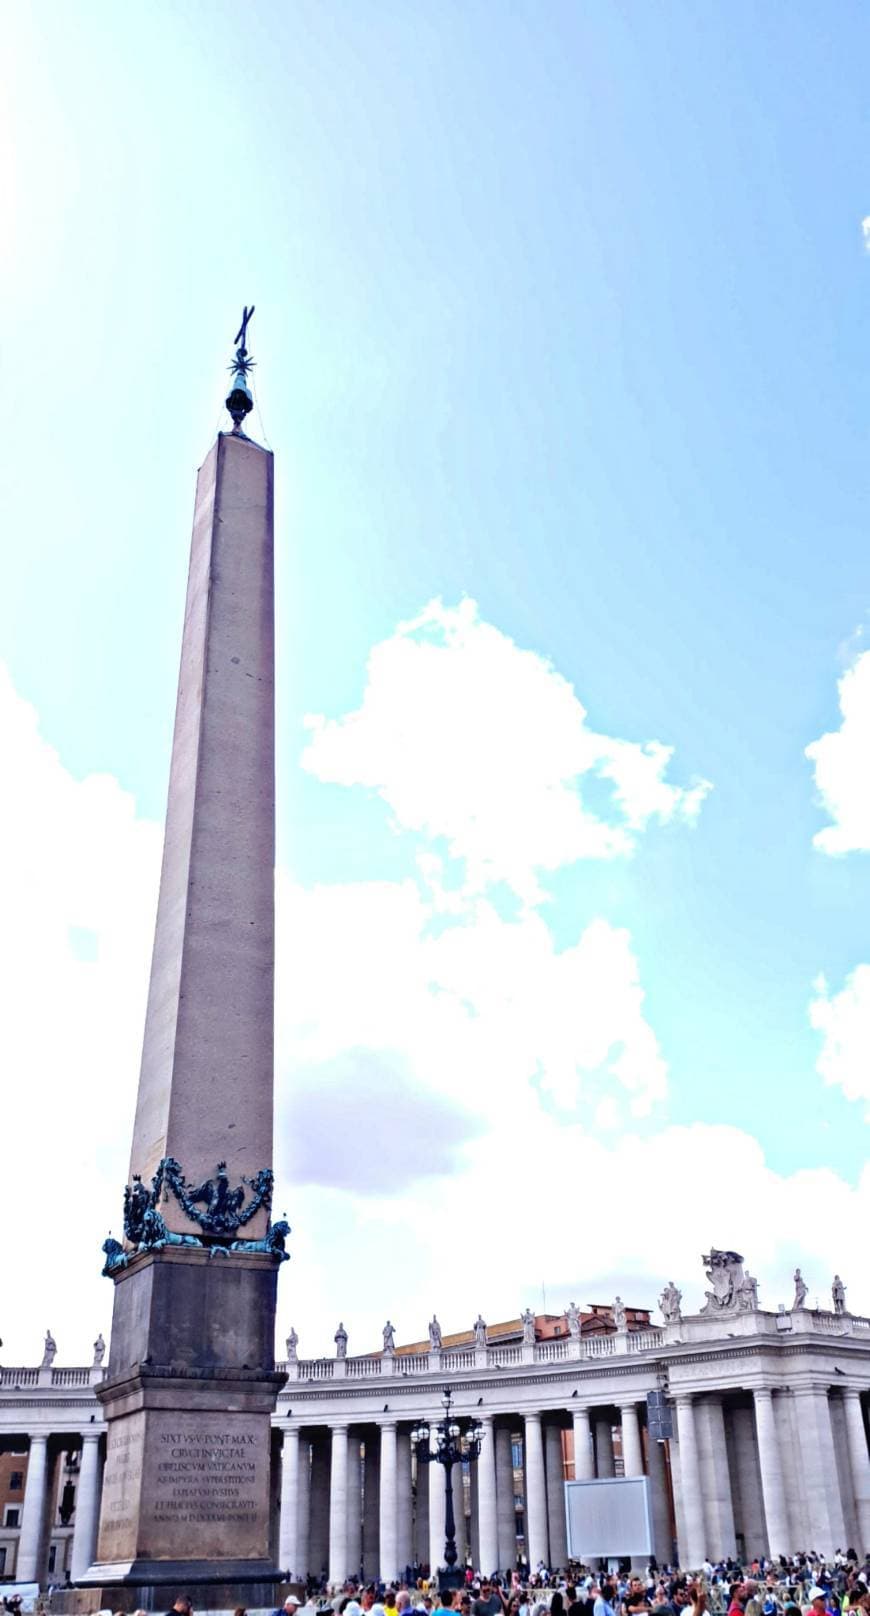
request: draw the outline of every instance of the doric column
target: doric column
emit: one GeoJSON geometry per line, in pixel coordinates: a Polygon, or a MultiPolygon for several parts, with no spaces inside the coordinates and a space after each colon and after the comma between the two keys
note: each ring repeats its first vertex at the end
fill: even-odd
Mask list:
{"type": "Polygon", "coordinates": [[[332,1426],[329,1507],[329,1581],[341,1583],[347,1576],[347,1483],[348,1461],[348,1430],[346,1425],[332,1426]]]}
{"type": "Polygon", "coordinates": [[[473,1568],[479,1569],[481,1565],[480,1531],[479,1492],[478,1464],[472,1464],[469,1470],[470,1513],[469,1518],[470,1548],[470,1563],[473,1568]]]}
{"type": "Polygon", "coordinates": [[[20,1582],[36,1582],[42,1580],[40,1558],[46,1499],[47,1435],[31,1435],[16,1568],[16,1580],[20,1582]]]}
{"type": "Polygon", "coordinates": [[[374,1430],[370,1428],[367,1433],[365,1443],[363,1537],[363,1562],[366,1580],[374,1580],[379,1573],[380,1549],[379,1515],[380,1511],[380,1454],[379,1437],[376,1441],[374,1430]]]}
{"type": "Polygon", "coordinates": [[[760,1473],[767,1531],[768,1555],[775,1556],[788,1553],[791,1549],[782,1459],[773,1405],[772,1393],[769,1388],[755,1388],[753,1392],[760,1473]]]}
{"type": "MultiPolygon", "coordinates": [[[[730,1472],[725,1430],[725,1414],[721,1394],[707,1394],[695,1407],[695,1422],[704,1497],[706,1530],[705,1539],[707,1552],[716,1562],[735,1557],[737,1552],[730,1472]]],[[[750,1507],[747,1500],[742,1499],[744,1511],[750,1507]]],[[[756,1513],[760,1516],[760,1501],[756,1513]]]]}
{"type": "Polygon", "coordinates": [[[455,1540],[457,1555],[457,1564],[461,1570],[466,1566],[467,1544],[465,1505],[464,1470],[461,1464],[453,1465],[451,1478],[455,1529],[455,1540]]]}
{"type": "Polygon", "coordinates": [[[480,1454],[476,1465],[477,1483],[479,1550],[479,1568],[485,1576],[491,1575],[500,1564],[497,1517],[496,1455],[493,1422],[491,1417],[484,1417],[481,1422],[484,1431],[480,1454]]]}
{"type": "Polygon", "coordinates": [[[694,1410],[691,1396],[683,1395],[676,1398],[677,1421],[680,1455],[680,1480],[687,1541],[680,1545],[680,1563],[685,1569],[696,1570],[703,1564],[706,1554],[704,1517],[699,1458],[694,1420],[694,1410]]]}
{"type": "Polygon", "coordinates": [[[644,1475],[643,1455],[636,1402],[632,1401],[621,1405],[621,1426],[624,1475],[628,1477],[638,1477],[644,1475]]]}
{"type": "Polygon", "coordinates": [[[429,1484],[428,1467],[414,1459],[416,1480],[415,1494],[414,1548],[416,1561],[422,1566],[429,1564],[430,1558],[429,1514],[429,1484]]]}
{"type": "Polygon", "coordinates": [[[380,1495],[379,1510],[380,1578],[387,1585],[397,1580],[398,1572],[397,1533],[397,1429],[395,1421],[387,1421],[380,1424],[380,1495]]]}
{"type": "Polygon", "coordinates": [[[672,1529],[663,1444],[647,1434],[647,1456],[653,1536],[653,1551],[660,1565],[672,1564],[674,1558],[672,1529]]]}
{"type": "MultiPolygon", "coordinates": [[[[514,1568],[517,1549],[515,1497],[511,1430],[506,1426],[498,1426],[495,1433],[496,1491],[498,1555],[497,1560],[499,1571],[504,1572],[514,1568]]],[[[480,1569],[486,1573],[493,1569],[482,1564],[480,1569]]]]}
{"type": "Polygon", "coordinates": [[[288,1426],[284,1428],[281,1461],[281,1492],[279,1538],[279,1567],[288,1574],[288,1580],[295,1580],[300,1572],[298,1548],[299,1493],[300,1440],[298,1427],[288,1426]]]}
{"type": "Polygon", "coordinates": [[[445,1529],[445,1476],[444,1467],[434,1460],[427,1465],[429,1476],[429,1553],[430,1569],[434,1571],[444,1565],[445,1529]]]}
{"type": "Polygon", "coordinates": [[[100,1480],[99,1447],[100,1433],[91,1429],[82,1433],[82,1451],[75,1503],[73,1543],[72,1547],[71,1576],[73,1582],[77,1581],[93,1563],[99,1510],[100,1480]]]}
{"type": "Polygon", "coordinates": [[[794,1387],[804,1487],[807,1506],[807,1519],[812,1546],[828,1559],[844,1544],[845,1528],[827,1390],[824,1386],[794,1387]]]}
{"type": "Polygon", "coordinates": [[[856,1389],[846,1389],[843,1393],[850,1467],[861,1540],[857,1546],[859,1555],[866,1554],[870,1549],[870,1464],[860,1392],[856,1389]]]}
{"type": "Polygon", "coordinates": [[[359,1437],[350,1436],[348,1448],[348,1523],[347,1556],[350,1575],[358,1576],[362,1559],[362,1462],[361,1443],[359,1437]]]}
{"type": "Polygon", "coordinates": [[[407,1430],[397,1435],[397,1554],[400,1574],[403,1578],[407,1568],[414,1560],[412,1513],[413,1509],[411,1448],[410,1434],[407,1430]]]}
{"type": "Polygon", "coordinates": [[[574,1480],[594,1479],[594,1457],[589,1410],[586,1406],[573,1409],[574,1480]]]}
{"type": "Polygon", "coordinates": [[[534,1572],[540,1562],[549,1564],[545,1476],[541,1417],[539,1413],[527,1413],[524,1418],[525,1444],[526,1534],[527,1551],[530,1571],[534,1572]]]}
{"type": "Polygon", "coordinates": [[[564,1494],[564,1461],[561,1428],[554,1424],[547,1424],[544,1429],[549,1555],[549,1564],[554,1570],[567,1568],[567,1533],[564,1494]]]}
{"type": "Polygon", "coordinates": [[[319,1579],[328,1572],[329,1548],[329,1470],[330,1466],[329,1435],[326,1429],[318,1428],[312,1445],[309,1556],[309,1573],[319,1579]]]}
{"type": "Polygon", "coordinates": [[[298,1561],[297,1570],[301,1579],[307,1577],[311,1569],[310,1533],[312,1478],[312,1452],[310,1440],[300,1438],[300,1449],[298,1499],[297,1556],[298,1561]]]}
{"type": "Polygon", "coordinates": [[[595,1444],[596,1470],[598,1479],[605,1479],[612,1478],[615,1474],[611,1417],[607,1415],[596,1418],[595,1423],[595,1444]]]}

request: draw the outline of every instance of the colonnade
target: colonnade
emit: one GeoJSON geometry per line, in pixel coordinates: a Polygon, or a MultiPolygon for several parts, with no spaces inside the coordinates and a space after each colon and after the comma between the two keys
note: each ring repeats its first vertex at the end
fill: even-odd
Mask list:
{"type": "MultiPolygon", "coordinates": [[[[443,1559],[445,1524],[445,1476],[439,1463],[419,1464],[411,1446],[411,1423],[385,1417],[359,1427],[341,1420],[326,1427],[290,1423],[284,1428],[279,1543],[279,1563],[296,1575],[327,1575],[332,1582],[357,1574],[393,1579],[413,1563],[439,1565],[443,1559]],[[348,1471],[348,1451],[355,1455],[348,1471]]],[[[645,1473],[644,1449],[638,1405],[629,1401],[617,1408],[528,1411],[521,1415],[482,1413],[482,1447],[477,1464],[453,1467],[453,1500],[459,1556],[486,1570],[514,1566],[522,1544],[528,1564],[566,1565],[568,1552],[563,1483],[573,1475],[580,1479],[615,1475],[614,1425],[621,1436],[622,1470],[629,1477],[645,1473]]],[[[670,1557],[670,1512],[663,1466],[653,1466],[652,1485],[661,1492],[658,1513],[664,1559],[670,1557]]]]}
{"type": "Polygon", "coordinates": [[[77,1439],[69,1433],[57,1438],[47,1431],[30,1434],[26,1478],[14,1564],[15,1580],[24,1582],[45,1581],[47,1574],[47,1549],[53,1523],[48,1519],[49,1497],[54,1491],[56,1474],[52,1460],[59,1462],[64,1452],[77,1451],[79,1455],[72,1527],[72,1550],[69,1571],[73,1582],[94,1562],[100,1502],[102,1471],[101,1432],[97,1426],[83,1429],[77,1439]]]}
{"type": "MultiPolygon", "coordinates": [[[[480,1413],[484,1439],[477,1464],[453,1471],[458,1554],[484,1571],[513,1567],[521,1553],[528,1565],[564,1566],[568,1559],[563,1480],[648,1475],[654,1552],[663,1563],[673,1559],[675,1536],[680,1563],[693,1567],[712,1557],[788,1553],[811,1546],[830,1555],[838,1548],[870,1549],[870,1476],[866,1416],[859,1389],[804,1383],[787,1389],[768,1384],[749,1391],[677,1392],[673,1399],[674,1436],[666,1446],[648,1438],[644,1404],[632,1399],[599,1408],[573,1400],[570,1408],[480,1413]]],[[[284,1439],[279,1554],[281,1565],[297,1574],[394,1578],[415,1562],[437,1566],[444,1559],[444,1470],[436,1463],[418,1466],[410,1441],[411,1423],[390,1417],[355,1426],[348,1420],[324,1426],[286,1425],[284,1439]],[[348,1446],[356,1453],[348,1485],[348,1446]]]]}

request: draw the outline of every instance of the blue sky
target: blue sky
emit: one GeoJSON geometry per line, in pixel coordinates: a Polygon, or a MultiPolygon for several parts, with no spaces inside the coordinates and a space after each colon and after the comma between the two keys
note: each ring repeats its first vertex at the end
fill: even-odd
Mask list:
{"type": "MultiPolygon", "coordinates": [[[[707,1244],[740,1244],[774,1306],[798,1257],[821,1296],[838,1267],[861,1303],[857,1237],[866,1209],[868,875],[870,698],[860,680],[870,589],[866,539],[868,334],[866,8],[524,4],[150,4],[19,5],[7,26],[3,199],[4,551],[0,652],[7,669],[7,993],[20,1012],[2,1064],[22,1074],[22,1162],[45,1106],[79,1073],[64,1116],[80,1160],[98,1164],[74,1259],[97,1324],[110,1302],[90,1275],[125,1161],[167,770],[195,468],[214,437],[238,308],[255,301],[256,429],[278,455],[280,882],[286,911],[278,1087],[296,1252],[293,1306],[314,1350],[349,1312],[376,1342],[385,1314],[418,1336],[432,1296],[442,1316],[518,1310],[542,1279],[561,1302],[612,1287],[650,1304],[666,1277],[698,1289],[707,1244]],[[407,1005],[434,989],[424,967],[400,1004],[307,1043],[292,1005],[297,915],[353,933],[351,910],[389,973],[404,950],[445,933],[469,955],[446,966],[435,995],[473,1006],[471,1041],[433,1045],[464,1074],[483,1021],[492,1029],[478,1093],[429,1073],[407,1005]],[[573,687],[595,735],[674,748],[661,776],[675,794],[711,783],[696,812],[677,794],[632,830],[630,855],[569,857],[548,870],[513,787],[563,755],[578,717],[561,713],[547,666],[573,687]],[[425,1208],[454,1195],[467,1214],[494,1158],[509,1187],[538,1121],[536,1164],[565,1148],[559,1205],[605,1200],[614,1229],[580,1264],[556,1248],[548,1274],[512,1244],[506,1207],[500,1261],[457,1288],[425,1208]],[[627,1162],[642,1183],[678,1203],[699,1157],[714,1169],[684,1253],[665,1209],[645,1245],[624,1205],[627,1162]],[[476,742],[501,734],[486,802],[452,763],[467,743],[465,705],[433,702],[453,666],[480,680],[476,742]],[[484,1002],[503,946],[527,995],[527,1066],[500,1090],[497,1065],[511,1010],[484,1002]],[[495,878],[474,886],[462,849],[474,814],[538,877],[546,902],[495,878]],[[806,747],[841,726],[837,682],[857,669],[855,711],[826,810],[806,747]],[[624,1112],[623,1036],[657,1044],[648,1112],[624,1112]],[[355,1270],[399,1226],[415,1231],[386,1286],[355,1270]],[[589,991],[615,1006],[592,1051],[569,1011],[589,991]],[[81,813],[74,785],[108,775],[97,814],[81,813]],[[559,958],[585,938],[570,992],[553,989],[559,958]],[[842,811],[850,827],[835,855],[812,842],[842,811]],[[453,1127],[459,1154],[429,1157],[426,1140],[453,1127]],[[47,995],[58,1006],[48,1043],[32,1034],[47,995]],[[429,636],[447,657],[427,673],[413,653],[429,636]],[[400,717],[419,737],[414,756],[388,739],[400,717]],[[412,892],[425,907],[416,920],[384,918],[412,892]],[[372,1131],[363,1162],[347,1146],[357,1124],[372,1131]],[[24,881],[51,837],[50,875],[24,881]],[[312,713],[336,724],[328,759],[312,713]],[[582,1074],[571,1097],[547,1064],[582,1074]],[[76,888],[76,868],[103,894],[102,907],[76,888]],[[345,723],[371,693],[357,742],[345,723]],[[380,645],[386,672],[377,684],[365,670],[380,645]],[[512,737],[510,700],[532,707],[512,737]],[[57,935],[50,975],[39,929],[57,935]],[[403,652],[417,670],[399,701],[403,652]],[[445,612],[402,634],[437,599],[445,612]],[[558,1052],[543,1032],[565,1016],[558,1052]],[[438,797],[422,831],[417,806],[438,797]]],[[[608,780],[594,772],[579,788],[584,805],[611,826],[622,823],[608,780]]],[[[305,1004],[346,1003],[355,991],[351,957],[305,1004]]],[[[32,1355],[45,1321],[22,1310],[20,1354],[32,1355]]]]}

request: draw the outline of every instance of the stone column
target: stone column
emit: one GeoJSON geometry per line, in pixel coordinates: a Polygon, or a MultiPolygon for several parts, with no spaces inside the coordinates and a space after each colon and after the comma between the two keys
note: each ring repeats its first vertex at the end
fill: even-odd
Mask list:
{"type": "Polygon", "coordinates": [[[564,1463],[561,1427],[548,1423],[544,1429],[548,1533],[550,1553],[549,1564],[554,1570],[567,1568],[567,1532],[564,1493],[564,1463]]]}
{"type": "Polygon", "coordinates": [[[484,1417],[481,1421],[483,1432],[480,1455],[476,1464],[477,1480],[479,1547],[479,1570],[488,1577],[500,1564],[497,1513],[496,1457],[494,1427],[492,1417],[484,1417]]]}
{"type": "Polygon", "coordinates": [[[647,1457],[653,1537],[653,1551],[660,1566],[673,1563],[673,1538],[664,1449],[664,1444],[650,1437],[647,1430],[647,1457]]]}
{"type": "Polygon", "coordinates": [[[351,1437],[349,1441],[348,1456],[348,1527],[347,1554],[349,1573],[355,1576],[359,1574],[362,1558],[362,1462],[361,1443],[359,1437],[351,1437]]]}
{"type": "MultiPolygon", "coordinates": [[[[500,1571],[512,1570],[515,1565],[517,1549],[514,1480],[512,1456],[511,1431],[507,1426],[497,1426],[495,1433],[497,1540],[498,1545],[497,1562],[500,1571]]],[[[482,1563],[480,1569],[486,1573],[493,1569],[482,1563]]]]}
{"type": "Polygon", "coordinates": [[[687,1540],[685,1544],[680,1544],[680,1565],[688,1570],[697,1570],[704,1562],[706,1552],[705,1529],[699,1458],[694,1421],[694,1410],[691,1395],[676,1398],[677,1421],[680,1456],[680,1482],[687,1540]]]}
{"type": "Polygon", "coordinates": [[[782,1460],[774,1412],[772,1394],[770,1388],[755,1388],[753,1392],[759,1462],[766,1524],[768,1553],[773,1557],[790,1551],[788,1518],[782,1460]]]}
{"type": "Polygon", "coordinates": [[[329,1545],[329,1473],[330,1463],[329,1438],[326,1430],[321,1428],[317,1432],[312,1445],[310,1519],[309,1573],[318,1578],[328,1573],[329,1545]]]}
{"type": "Polygon", "coordinates": [[[395,1421],[386,1421],[380,1424],[380,1488],[379,1507],[380,1579],[387,1585],[397,1580],[398,1570],[397,1535],[397,1427],[395,1421]]]}
{"type": "Polygon", "coordinates": [[[624,1473],[625,1477],[638,1477],[644,1474],[643,1456],[637,1407],[635,1401],[621,1405],[621,1426],[624,1473]]]}
{"type": "Polygon", "coordinates": [[[594,1479],[594,1457],[589,1410],[586,1406],[573,1409],[574,1480],[594,1479]]]}
{"type": "Polygon", "coordinates": [[[451,1478],[456,1539],[457,1564],[460,1569],[465,1569],[467,1552],[467,1538],[465,1506],[464,1470],[462,1464],[453,1465],[451,1478]]]}
{"type": "Polygon", "coordinates": [[[860,1391],[848,1387],[843,1393],[849,1461],[861,1542],[856,1545],[859,1555],[867,1553],[870,1548],[870,1465],[860,1391]]]}
{"type": "Polygon", "coordinates": [[[470,1559],[473,1569],[479,1569],[481,1565],[479,1491],[478,1464],[470,1466],[470,1512],[469,1521],[470,1543],[470,1559]]]}
{"type": "Polygon", "coordinates": [[[823,1386],[794,1387],[807,1514],[813,1548],[829,1559],[844,1544],[845,1530],[828,1400],[827,1388],[823,1386]]]}
{"type": "Polygon", "coordinates": [[[597,1478],[602,1479],[612,1478],[615,1474],[611,1417],[608,1415],[595,1418],[595,1450],[597,1478]]]}
{"type": "Polygon", "coordinates": [[[297,1570],[302,1578],[306,1578],[311,1569],[310,1531],[312,1479],[312,1454],[311,1443],[306,1439],[300,1439],[300,1447],[297,1546],[298,1565],[297,1570]]]}
{"type": "Polygon", "coordinates": [[[82,1451],[78,1483],[76,1491],[71,1569],[71,1577],[74,1583],[81,1577],[93,1562],[96,1544],[96,1532],[99,1513],[100,1491],[99,1432],[89,1429],[82,1433],[82,1451]]]}
{"type": "Polygon", "coordinates": [[[329,1510],[329,1580],[336,1583],[344,1580],[348,1574],[347,1557],[347,1489],[348,1457],[348,1429],[346,1425],[334,1425],[332,1429],[329,1510]]]}
{"type": "Polygon", "coordinates": [[[363,1539],[363,1561],[366,1579],[372,1580],[378,1575],[380,1560],[380,1538],[379,1525],[380,1503],[380,1447],[373,1428],[368,1428],[365,1441],[364,1489],[363,1539]]]}
{"type": "Polygon", "coordinates": [[[541,1417],[539,1413],[526,1413],[524,1420],[525,1444],[526,1534],[527,1551],[530,1571],[534,1572],[540,1562],[549,1565],[545,1475],[541,1417]]]}
{"type": "Polygon", "coordinates": [[[410,1432],[398,1432],[397,1441],[397,1553],[399,1570],[402,1577],[414,1558],[413,1539],[413,1505],[410,1432]]]}
{"type": "Polygon", "coordinates": [[[429,1483],[428,1468],[415,1459],[415,1511],[414,1534],[415,1557],[420,1566],[429,1564],[430,1550],[429,1521],[429,1483]]]}
{"type": "Polygon", "coordinates": [[[31,1435],[16,1566],[16,1580],[20,1582],[42,1581],[41,1554],[46,1505],[47,1435],[31,1435]]]}
{"type": "Polygon", "coordinates": [[[735,1557],[737,1552],[732,1494],[722,1395],[708,1394],[695,1407],[695,1422],[705,1506],[707,1552],[717,1561],[735,1557]]]}
{"type": "Polygon", "coordinates": [[[445,1473],[442,1465],[434,1460],[427,1465],[429,1476],[429,1533],[430,1539],[429,1554],[430,1568],[434,1570],[444,1565],[445,1529],[445,1473]]]}
{"type": "Polygon", "coordinates": [[[288,1426],[284,1429],[281,1462],[281,1492],[279,1542],[279,1568],[288,1575],[288,1580],[294,1580],[300,1573],[298,1546],[300,1443],[298,1427],[288,1426]]]}

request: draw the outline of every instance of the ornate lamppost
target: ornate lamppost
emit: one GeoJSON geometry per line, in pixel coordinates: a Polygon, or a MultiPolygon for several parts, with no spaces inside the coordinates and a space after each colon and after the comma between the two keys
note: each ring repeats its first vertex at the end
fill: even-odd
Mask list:
{"type": "Polygon", "coordinates": [[[454,1466],[467,1461],[472,1464],[479,1457],[484,1428],[477,1422],[466,1418],[461,1422],[452,1415],[452,1395],[449,1387],[445,1387],[441,1400],[445,1415],[431,1431],[428,1423],[422,1421],[411,1433],[411,1441],[417,1455],[418,1465],[436,1462],[443,1466],[445,1478],[445,1546],[444,1553],[445,1569],[439,1572],[439,1588],[443,1590],[460,1588],[464,1575],[457,1569],[456,1530],[453,1502],[452,1474],[454,1466]],[[436,1447],[429,1446],[433,1435],[436,1447]]]}

